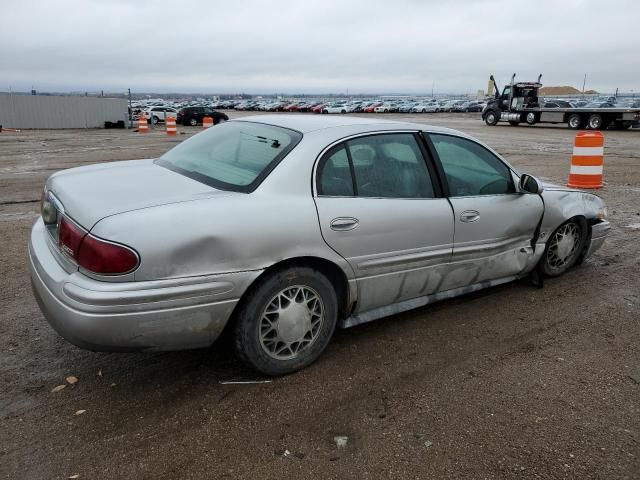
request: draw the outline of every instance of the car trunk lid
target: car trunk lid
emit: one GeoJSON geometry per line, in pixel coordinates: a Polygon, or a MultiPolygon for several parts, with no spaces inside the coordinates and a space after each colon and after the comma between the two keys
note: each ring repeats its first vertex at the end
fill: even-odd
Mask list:
{"type": "Polygon", "coordinates": [[[61,203],[66,214],[86,230],[90,230],[97,222],[106,217],[129,211],[167,204],[190,201],[221,195],[233,195],[238,193],[219,190],[171,171],[154,163],[152,159],[108,163],[76,168],[54,174],[48,182],[47,187],[61,203]]]}

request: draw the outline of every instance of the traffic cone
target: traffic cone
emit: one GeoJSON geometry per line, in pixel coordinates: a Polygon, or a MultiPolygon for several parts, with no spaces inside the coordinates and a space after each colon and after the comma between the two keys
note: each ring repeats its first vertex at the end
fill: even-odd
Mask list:
{"type": "Polygon", "coordinates": [[[569,176],[567,185],[574,188],[591,189],[603,188],[604,135],[600,131],[584,132],[580,132],[576,135],[574,145],[569,176]]]}
{"type": "Polygon", "coordinates": [[[176,119],[175,117],[166,117],[165,121],[166,127],[166,131],[167,135],[171,136],[175,136],[177,134],[176,119]]]}
{"type": "Polygon", "coordinates": [[[144,114],[145,113],[141,113],[138,120],[138,129],[139,133],[148,133],[149,129],[149,126],[146,118],[144,114]]]}

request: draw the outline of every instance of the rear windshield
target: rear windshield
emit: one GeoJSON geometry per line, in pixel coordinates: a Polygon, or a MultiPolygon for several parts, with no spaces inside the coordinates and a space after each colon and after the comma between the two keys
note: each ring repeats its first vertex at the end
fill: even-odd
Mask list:
{"type": "Polygon", "coordinates": [[[302,135],[296,131],[259,123],[236,121],[219,124],[185,141],[164,154],[156,163],[174,171],[216,188],[244,192],[252,192],[277,164],[300,141],[302,135]]]}

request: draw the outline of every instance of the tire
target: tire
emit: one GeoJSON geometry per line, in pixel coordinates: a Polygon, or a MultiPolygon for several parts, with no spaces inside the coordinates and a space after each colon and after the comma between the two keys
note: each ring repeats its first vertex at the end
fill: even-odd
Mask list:
{"type": "Polygon", "coordinates": [[[490,126],[494,126],[498,123],[499,119],[499,115],[493,110],[491,110],[486,113],[485,118],[485,123],[490,126]]]}
{"type": "Polygon", "coordinates": [[[341,110],[341,112],[342,114],[346,114],[346,110],[341,110]]]}
{"type": "Polygon", "coordinates": [[[575,130],[580,129],[584,127],[584,120],[582,116],[574,113],[575,114],[571,114],[568,120],[567,124],[570,129],[574,129],[575,130]]]}
{"type": "Polygon", "coordinates": [[[537,121],[537,119],[535,113],[531,112],[529,112],[526,116],[525,120],[528,125],[534,125],[537,121]]]}
{"type": "Polygon", "coordinates": [[[317,359],[327,346],[334,332],[337,320],[337,300],[336,293],[330,281],[319,271],[305,267],[294,267],[269,273],[243,301],[237,314],[234,332],[234,345],[239,358],[250,367],[264,374],[273,376],[284,375],[297,371],[307,366],[317,359]],[[283,322],[284,329],[279,325],[283,322]]]}
{"type": "Polygon", "coordinates": [[[573,266],[582,255],[587,236],[587,225],[585,220],[581,218],[576,218],[568,221],[559,226],[551,235],[548,240],[542,257],[540,261],[540,266],[543,273],[549,277],[556,277],[563,274],[573,266]],[[567,242],[571,236],[571,244],[567,242]]]}
{"type": "Polygon", "coordinates": [[[518,126],[520,122],[519,121],[515,121],[511,120],[513,121],[509,121],[509,124],[512,126],[518,126]]]}
{"type": "Polygon", "coordinates": [[[152,118],[152,122],[155,126],[156,125],[159,123],[159,117],[155,116],[153,116],[152,118]]]}
{"type": "Polygon", "coordinates": [[[198,123],[196,118],[191,118],[188,123],[189,123],[190,126],[197,126],[198,123]]]}
{"type": "Polygon", "coordinates": [[[603,117],[599,114],[592,114],[589,118],[587,123],[589,128],[595,130],[600,130],[605,128],[604,123],[603,117]]]}
{"type": "Polygon", "coordinates": [[[630,129],[631,125],[631,123],[615,122],[615,128],[619,130],[626,130],[630,129]]]}

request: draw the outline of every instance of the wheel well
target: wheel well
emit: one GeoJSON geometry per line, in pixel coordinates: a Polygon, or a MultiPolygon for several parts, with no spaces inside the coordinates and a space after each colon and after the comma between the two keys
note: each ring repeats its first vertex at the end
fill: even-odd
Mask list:
{"type": "Polygon", "coordinates": [[[308,267],[319,271],[327,277],[333,286],[336,293],[338,304],[338,319],[346,318],[350,313],[350,304],[349,285],[348,280],[343,270],[336,264],[328,260],[317,257],[308,256],[306,257],[297,257],[284,260],[272,265],[264,270],[251,284],[244,293],[235,307],[230,319],[225,327],[225,332],[232,330],[236,320],[236,313],[239,309],[239,307],[266,276],[276,271],[282,270],[293,267],[308,267]]]}
{"type": "Polygon", "coordinates": [[[583,262],[589,246],[591,238],[592,225],[598,220],[596,219],[588,219],[583,215],[576,215],[566,220],[563,224],[568,222],[572,220],[576,220],[580,222],[586,229],[586,233],[585,240],[582,250],[576,262],[576,265],[580,265],[583,262]]]}

